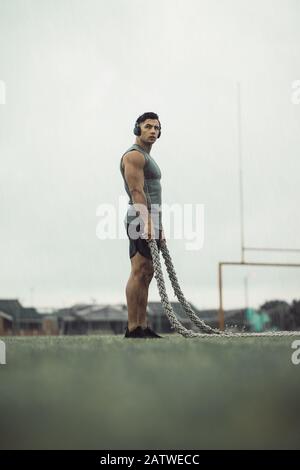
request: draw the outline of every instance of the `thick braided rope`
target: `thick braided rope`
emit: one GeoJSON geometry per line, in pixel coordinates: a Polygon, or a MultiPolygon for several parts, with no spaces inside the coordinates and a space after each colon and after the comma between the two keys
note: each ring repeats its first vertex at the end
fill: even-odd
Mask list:
{"type": "Polygon", "coordinates": [[[199,318],[195,313],[185,298],[183,293],[180,287],[174,267],[170,254],[165,241],[161,241],[161,249],[162,253],[165,263],[166,267],[174,292],[180,303],[187,315],[196,326],[205,333],[209,333],[221,334],[221,330],[212,328],[199,318]]]}
{"type": "MultiPolygon", "coordinates": [[[[154,276],[155,276],[162,304],[164,311],[171,324],[171,328],[180,334],[185,337],[194,337],[198,335],[191,330],[187,330],[181,323],[176,316],[170,303],[167,294],[161,266],[159,254],[155,238],[154,240],[147,240],[150,247],[154,269],[154,276]]],[[[144,185],[148,211],[151,213],[151,200],[148,187],[147,181],[148,180],[144,179],[144,185]]]]}
{"type": "MultiPolygon", "coordinates": [[[[236,337],[247,336],[293,336],[300,335],[300,332],[291,331],[277,332],[249,333],[230,333],[224,332],[218,329],[214,329],[201,320],[199,318],[193,311],[191,307],[186,300],[180,288],[172,260],[166,245],[166,241],[162,242],[161,245],[162,252],[168,273],[174,292],[181,304],[184,310],[189,317],[204,333],[197,333],[191,330],[187,330],[178,319],[173,310],[168,298],[162,271],[161,266],[159,253],[155,239],[154,239],[148,241],[152,257],[154,272],[163,308],[171,324],[171,328],[183,336],[188,338],[210,336],[232,336],[236,337]]],[[[144,179],[144,185],[148,211],[151,213],[151,200],[146,179],[144,179]]]]}
{"type": "Polygon", "coordinates": [[[194,337],[198,335],[191,330],[187,330],[181,323],[178,319],[173,310],[168,298],[166,291],[165,284],[162,271],[161,266],[157,245],[155,240],[149,240],[148,242],[151,251],[154,270],[154,275],[156,279],[162,305],[165,312],[171,324],[171,328],[180,334],[185,337],[194,337]]]}
{"type": "Polygon", "coordinates": [[[232,337],[244,337],[287,336],[300,336],[300,332],[294,331],[282,331],[255,333],[232,333],[222,332],[221,330],[212,328],[200,319],[194,312],[186,300],[179,285],[178,281],[171,257],[167,248],[165,240],[161,244],[161,249],[164,259],[169,277],[175,294],[187,315],[202,331],[202,333],[197,333],[191,330],[187,330],[180,322],[176,316],[169,301],[166,291],[164,279],[161,266],[159,252],[157,247],[156,240],[152,239],[147,241],[151,252],[155,276],[163,308],[171,324],[171,328],[183,336],[188,338],[199,337],[213,337],[217,336],[232,337]]]}
{"type": "MultiPolygon", "coordinates": [[[[174,312],[169,300],[161,267],[159,254],[156,242],[156,240],[147,240],[150,248],[154,270],[154,275],[157,285],[161,301],[164,311],[168,318],[172,329],[183,336],[188,338],[192,338],[199,335],[191,330],[189,330],[182,325],[174,312]]],[[[151,212],[151,200],[146,177],[144,180],[145,193],[147,202],[147,207],[150,214],[151,212]]],[[[203,322],[201,322],[200,327],[207,332],[213,332],[219,334],[221,333],[215,331],[203,322]]],[[[184,298],[183,293],[181,296],[178,288],[176,291],[180,296],[180,298],[184,305],[184,309],[187,303],[184,298]]],[[[176,285],[174,278],[176,275],[174,268],[172,264],[174,274],[170,277],[172,284],[176,285]]],[[[173,263],[169,255],[170,260],[169,265],[173,263]]],[[[190,310],[187,311],[191,314],[190,310]]],[[[194,312],[191,313],[195,316],[194,312]]],[[[177,285],[179,286],[178,280],[177,285]]],[[[169,270],[168,272],[170,276],[169,270]]]]}

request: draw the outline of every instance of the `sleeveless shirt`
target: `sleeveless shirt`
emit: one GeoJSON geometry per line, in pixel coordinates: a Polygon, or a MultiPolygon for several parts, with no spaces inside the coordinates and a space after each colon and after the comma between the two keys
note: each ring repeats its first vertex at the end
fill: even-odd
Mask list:
{"type": "Polygon", "coordinates": [[[124,224],[131,223],[136,225],[139,223],[138,216],[139,214],[134,207],[132,197],[128,185],[126,181],[122,164],[123,156],[133,150],[139,151],[145,157],[145,164],[143,169],[144,173],[144,190],[147,200],[147,206],[150,213],[151,213],[154,227],[158,228],[162,228],[162,216],[161,212],[162,192],[160,180],[161,180],[161,171],[158,165],[150,154],[142,147],[137,144],[133,144],[121,157],[120,165],[120,169],[124,182],[124,186],[129,198],[127,211],[124,220],[124,224]]]}

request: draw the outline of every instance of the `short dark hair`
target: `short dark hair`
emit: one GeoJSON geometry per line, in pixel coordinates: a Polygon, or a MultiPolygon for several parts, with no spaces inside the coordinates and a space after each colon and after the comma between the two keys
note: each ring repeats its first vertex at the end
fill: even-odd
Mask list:
{"type": "Polygon", "coordinates": [[[157,114],[153,112],[145,112],[145,113],[138,117],[137,121],[136,119],[136,124],[140,124],[148,119],[155,119],[159,121],[159,125],[161,129],[161,124],[159,120],[159,118],[157,114]]]}

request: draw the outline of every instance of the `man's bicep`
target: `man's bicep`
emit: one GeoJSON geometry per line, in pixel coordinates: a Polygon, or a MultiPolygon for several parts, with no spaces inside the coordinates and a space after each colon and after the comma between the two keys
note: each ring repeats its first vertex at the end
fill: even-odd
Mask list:
{"type": "Polygon", "coordinates": [[[125,165],[125,169],[124,176],[130,191],[138,190],[142,190],[144,185],[144,175],[143,166],[144,164],[142,155],[138,157],[134,156],[128,157],[125,165]]]}

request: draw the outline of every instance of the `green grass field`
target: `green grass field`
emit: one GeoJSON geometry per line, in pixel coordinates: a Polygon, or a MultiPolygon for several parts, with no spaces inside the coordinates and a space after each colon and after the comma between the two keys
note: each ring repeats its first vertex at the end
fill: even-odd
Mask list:
{"type": "Polygon", "coordinates": [[[2,449],[129,449],[300,448],[300,367],[291,363],[291,343],[295,338],[203,338],[185,339],[177,335],[171,335],[159,340],[127,340],[122,336],[28,337],[4,338],[7,351],[7,364],[0,366],[0,432],[2,449]]]}

